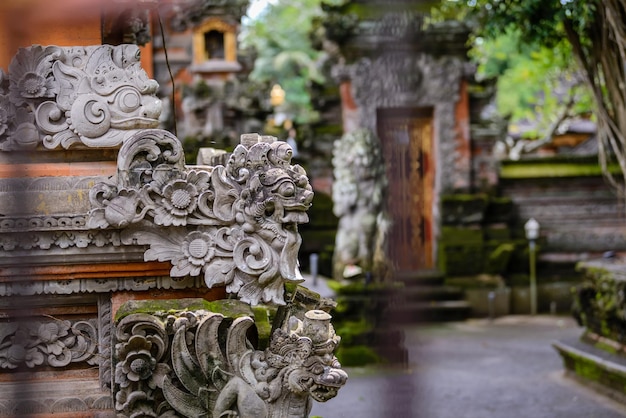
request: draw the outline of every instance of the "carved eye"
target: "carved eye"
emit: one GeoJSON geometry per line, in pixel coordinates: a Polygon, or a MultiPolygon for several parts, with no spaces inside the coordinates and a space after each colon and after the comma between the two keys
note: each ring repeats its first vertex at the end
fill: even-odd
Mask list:
{"type": "Polygon", "coordinates": [[[286,197],[291,197],[295,195],[295,185],[289,182],[285,182],[280,185],[277,191],[281,196],[286,197]]]}
{"type": "Polygon", "coordinates": [[[320,364],[317,364],[313,367],[312,372],[313,374],[318,375],[322,374],[324,371],[324,366],[320,364]]]}
{"type": "Polygon", "coordinates": [[[119,100],[119,105],[121,110],[126,113],[131,112],[135,110],[140,107],[141,103],[141,97],[138,92],[133,89],[126,89],[120,93],[119,100]]]}

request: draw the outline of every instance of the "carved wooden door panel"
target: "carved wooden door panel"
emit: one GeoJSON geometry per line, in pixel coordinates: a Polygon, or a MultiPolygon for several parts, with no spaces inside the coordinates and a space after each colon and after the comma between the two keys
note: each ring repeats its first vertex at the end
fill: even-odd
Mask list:
{"type": "Polygon", "coordinates": [[[388,243],[389,258],[397,271],[408,271],[433,268],[433,244],[432,205],[435,173],[433,145],[433,114],[431,108],[397,108],[395,109],[379,109],[377,117],[378,125],[378,135],[381,141],[389,184],[388,209],[393,221],[388,243]]]}

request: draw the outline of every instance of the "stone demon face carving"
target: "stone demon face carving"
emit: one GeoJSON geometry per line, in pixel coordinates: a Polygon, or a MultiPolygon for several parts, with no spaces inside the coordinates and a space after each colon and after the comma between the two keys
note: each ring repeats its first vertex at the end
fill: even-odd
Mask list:
{"type": "MultiPolygon", "coordinates": [[[[273,333],[268,347],[263,350],[254,350],[247,338],[248,332],[254,323],[251,317],[240,317],[228,322],[222,315],[213,313],[198,315],[188,312],[184,318],[172,318],[169,322],[175,331],[171,345],[171,360],[173,373],[165,377],[162,383],[163,394],[170,406],[184,416],[198,416],[260,418],[278,418],[287,416],[304,418],[309,415],[312,400],[324,402],[334,397],[347,380],[347,376],[332,353],[340,340],[334,333],[328,313],[318,310],[307,311],[303,322],[292,316],[290,322],[298,326],[288,331],[279,327],[273,333]],[[227,343],[220,344],[218,339],[227,343]]],[[[128,381],[116,373],[116,382],[120,387],[120,393],[128,392],[127,386],[122,386],[128,381]]]]}
{"type": "Polygon", "coordinates": [[[297,280],[297,256],[302,239],[298,233],[297,225],[308,222],[308,216],[306,212],[310,206],[313,198],[313,192],[303,169],[298,165],[290,166],[292,149],[284,142],[258,143],[247,152],[245,167],[253,170],[247,186],[241,193],[242,214],[244,215],[244,231],[255,231],[276,250],[281,252],[280,260],[281,264],[280,274],[286,279],[297,280]]]}
{"type": "Polygon", "coordinates": [[[297,225],[308,221],[307,211],[312,201],[313,193],[303,168],[291,164],[291,146],[272,137],[263,137],[256,134],[245,134],[226,164],[209,168],[185,167],[180,141],[168,132],[159,130],[144,130],[126,141],[120,150],[117,185],[99,184],[92,189],[90,196],[93,206],[88,224],[91,228],[124,227],[123,239],[150,246],[144,256],[145,260],[171,261],[173,266],[170,273],[172,277],[196,276],[203,274],[208,287],[223,285],[229,293],[236,294],[240,300],[253,304],[264,302],[284,304],[284,282],[301,280],[296,261],[301,242],[297,225]],[[147,218],[158,228],[142,226],[137,223],[147,218]]]}
{"type": "Polygon", "coordinates": [[[336,396],[338,391],[346,382],[347,376],[333,353],[340,341],[330,323],[331,317],[328,313],[320,310],[311,310],[306,313],[303,321],[291,317],[292,330],[288,332],[278,329],[274,333],[270,347],[266,350],[265,357],[267,364],[272,368],[280,369],[277,378],[282,378],[284,386],[293,394],[309,396],[318,402],[324,402],[336,396]]]}
{"type": "Polygon", "coordinates": [[[136,129],[157,127],[162,104],[155,96],[158,85],[155,80],[150,80],[140,66],[139,49],[136,45],[105,46],[64,48],[53,46],[46,47],[36,46],[19,50],[9,67],[8,82],[8,95],[3,96],[0,88],[0,100],[8,103],[4,113],[16,115],[20,118],[0,132],[0,149],[34,148],[41,143],[47,148],[69,148],[72,144],[81,143],[90,147],[105,147],[119,145],[136,129]]]}

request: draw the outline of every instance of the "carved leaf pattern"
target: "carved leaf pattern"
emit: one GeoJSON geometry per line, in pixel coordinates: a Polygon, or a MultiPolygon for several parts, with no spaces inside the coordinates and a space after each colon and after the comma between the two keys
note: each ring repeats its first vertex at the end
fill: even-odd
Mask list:
{"type": "Polygon", "coordinates": [[[118,184],[99,184],[90,192],[91,209],[88,225],[103,228],[111,227],[124,228],[123,241],[151,246],[144,254],[144,260],[171,261],[171,277],[199,276],[203,274],[207,286],[225,285],[227,291],[252,304],[264,302],[283,304],[284,282],[301,280],[297,267],[297,255],[301,241],[296,225],[309,221],[306,212],[312,201],[312,192],[304,171],[298,166],[290,165],[292,149],[285,143],[253,134],[244,135],[226,165],[207,169],[185,168],[182,147],[176,137],[166,131],[148,130],[136,134],[122,146],[118,160],[118,184]]]}
{"type": "Polygon", "coordinates": [[[0,324],[0,368],[7,369],[13,369],[23,366],[30,368],[38,366],[64,367],[73,362],[87,362],[93,365],[98,353],[97,346],[98,338],[95,320],[73,322],[58,320],[54,321],[33,321],[26,323],[10,323],[0,324]]]}

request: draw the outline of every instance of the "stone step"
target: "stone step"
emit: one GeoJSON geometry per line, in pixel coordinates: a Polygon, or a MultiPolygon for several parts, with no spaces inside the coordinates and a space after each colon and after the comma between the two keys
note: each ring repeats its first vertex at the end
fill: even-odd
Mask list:
{"type": "Polygon", "coordinates": [[[564,366],[569,376],[593,389],[622,403],[626,403],[626,393],[624,389],[626,385],[626,357],[606,351],[580,339],[554,341],[552,345],[562,357],[564,366]]]}
{"type": "Polygon", "coordinates": [[[431,286],[439,285],[443,285],[445,276],[441,271],[434,269],[430,269],[426,270],[408,271],[397,272],[394,277],[395,280],[403,283],[407,286],[417,285],[424,286],[433,285],[431,286]]]}
{"type": "Polygon", "coordinates": [[[415,286],[406,286],[398,295],[408,302],[416,301],[443,301],[450,300],[448,301],[460,300],[464,298],[464,292],[461,288],[450,286],[438,286],[430,285],[428,286],[419,285],[415,286]]]}
{"type": "Polygon", "coordinates": [[[470,316],[471,307],[467,301],[463,300],[455,300],[453,301],[435,301],[413,302],[395,305],[391,307],[386,314],[386,318],[391,318],[399,323],[415,323],[432,322],[461,321],[466,319],[470,316]]]}

